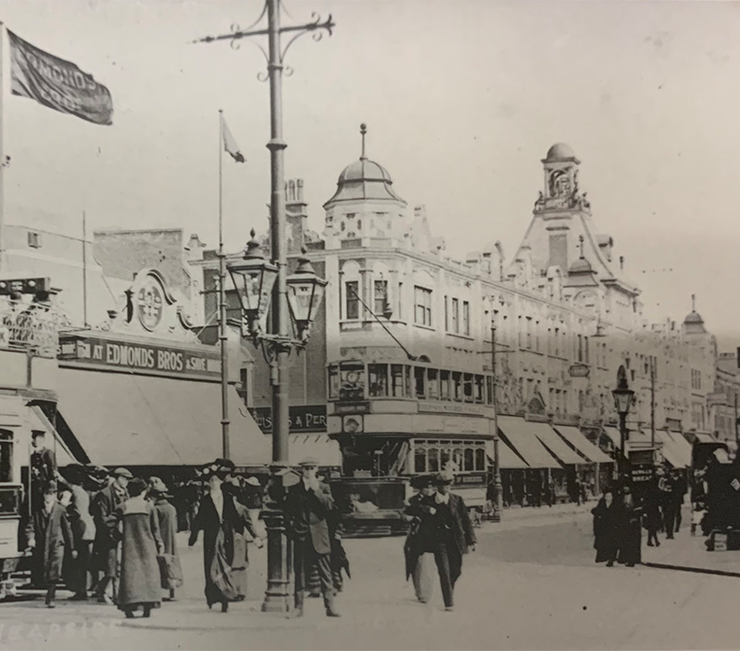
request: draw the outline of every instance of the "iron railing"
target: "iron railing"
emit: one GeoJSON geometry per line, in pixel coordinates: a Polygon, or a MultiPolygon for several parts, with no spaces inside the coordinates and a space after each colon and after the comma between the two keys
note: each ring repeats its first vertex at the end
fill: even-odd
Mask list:
{"type": "Polygon", "coordinates": [[[66,320],[53,306],[43,303],[5,300],[0,303],[0,349],[25,350],[36,356],[53,358],[57,356],[59,337],[59,329],[67,324],[66,320]]]}

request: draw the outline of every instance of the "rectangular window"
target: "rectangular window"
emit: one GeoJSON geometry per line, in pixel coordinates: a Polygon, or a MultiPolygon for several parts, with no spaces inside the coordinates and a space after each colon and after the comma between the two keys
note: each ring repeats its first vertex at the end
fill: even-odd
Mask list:
{"type": "Polygon", "coordinates": [[[541,347],[540,346],[540,342],[539,329],[540,321],[536,321],[534,324],[535,351],[540,352],[541,347]]]}
{"type": "Polygon", "coordinates": [[[446,401],[450,400],[450,372],[442,370],[440,373],[440,399],[446,401]]]}
{"type": "Polygon", "coordinates": [[[427,369],[427,390],[428,394],[427,397],[432,400],[439,400],[439,394],[438,369],[427,369]]]}
{"type": "Polygon", "coordinates": [[[426,472],[427,468],[426,466],[427,456],[425,447],[416,447],[414,455],[414,471],[417,473],[422,473],[426,472]]]}
{"type": "Polygon", "coordinates": [[[465,336],[470,336],[470,305],[468,301],[463,301],[463,309],[462,320],[463,318],[462,327],[462,331],[465,336]]]}
{"type": "Polygon", "coordinates": [[[391,397],[400,398],[404,397],[404,366],[395,364],[391,366],[391,397]]]}
{"type": "Polygon", "coordinates": [[[470,447],[466,447],[464,451],[464,471],[474,471],[474,450],[470,447]]]}
{"type": "Polygon", "coordinates": [[[475,392],[474,394],[476,404],[483,404],[484,400],[484,377],[480,375],[476,375],[475,378],[475,392]]]}
{"type": "Polygon", "coordinates": [[[462,392],[462,374],[459,372],[453,372],[451,376],[452,378],[452,399],[455,401],[462,401],[463,397],[462,392]]]}
{"type": "Polygon", "coordinates": [[[473,402],[474,400],[473,387],[474,383],[472,374],[465,373],[463,377],[464,401],[467,402],[473,402]]]}
{"type": "Polygon", "coordinates": [[[522,325],[522,318],[520,315],[517,319],[518,327],[518,344],[519,348],[523,348],[524,344],[524,333],[522,325]]]}
{"type": "Polygon", "coordinates": [[[451,332],[455,333],[459,333],[459,302],[457,298],[453,298],[451,301],[451,332]]]}
{"type": "Polygon", "coordinates": [[[493,404],[493,393],[494,389],[493,376],[486,376],[486,402],[489,406],[493,404]]]}
{"type": "Polygon", "coordinates": [[[478,446],[475,450],[475,471],[486,471],[485,452],[483,447],[478,446]]]}
{"type": "Polygon", "coordinates": [[[398,310],[397,312],[398,318],[400,321],[403,317],[402,305],[403,303],[403,283],[399,281],[398,290],[398,310]]]}
{"type": "Polygon", "coordinates": [[[376,316],[382,316],[386,309],[388,296],[387,292],[388,288],[387,280],[374,280],[374,309],[376,316]]]}
{"type": "Polygon", "coordinates": [[[8,431],[0,431],[0,483],[8,483],[13,482],[13,434],[8,431]]]}
{"type": "Polygon", "coordinates": [[[554,333],[554,354],[557,358],[560,354],[560,332],[558,328],[555,328],[554,333]]]}
{"type": "Polygon", "coordinates": [[[37,249],[41,247],[41,233],[29,231],[27,235],[28,237],[28,246],[31,248],[35,248],[37,249]]]}
{"type": "Polygon", "coordinates": [[[413,367],[409,366],[405,366],[405,370],[404,374],[405,380],[405,396],[410,398],[414,396],[414,392],[412,391],[413,371],[413,367]]]}
{"type": "Polygon", "coordinates": [[[415,323],[417,324],[431,327],[432,323],[431,307],[432,303],[432,290],[417,286],[415,286],[415,323]]]}
{"type": "Polygon", "coordinates": [[[525,322],[526,326],[526,350],[532,350],[532,321],[531,317],[527,317],[525,322]]]}
{"type": "Polygon", "coordinates": [[[369,393],[370,397],[388,397],[388,364],[368,364],[369,382],[369,393]]]}
{"type": "Polygon", "coordinates": [[[345,283],[346,294],[345,299],[345,318],[348,320],[355,320],[359,318],[359,302],[358,297],[359,285],[359,281],[349,281],[345,283]]]}
{"type": "Polygon", "coordinates": [[[422,399],[426,398],[425,387],[425,381],[426,369],[422,367],[414,367],[415,391],[417,398],[422,399]]]}
{"type": "Polygon", "coordinates": [[[448,332],[450,331],[449,316],[449,304],[448,297],[446,294],[444,297],[444,321],[445,331],[448,332]]]}
{"type": "Polygon", "coordinates": [[[584,336],[584,361],[586,364],[590,364],[589,338],[588,336],[584,336]]]}

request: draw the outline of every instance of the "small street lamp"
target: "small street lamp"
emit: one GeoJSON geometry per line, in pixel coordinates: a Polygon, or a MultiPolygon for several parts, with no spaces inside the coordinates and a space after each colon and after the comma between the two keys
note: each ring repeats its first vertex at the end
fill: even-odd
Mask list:
{"type": "Polygon", "coordinates": [[[298,261],[298,266],[293,274],[289,276],[286,281],[288,289],[288,300],[292,322],[295,326],[298,342],[305,344],[308,339],[312,322],[323,299],[326,286],[328,281],[317,276],[308,258],[302,256],[298,261]]]}
{"type": "Polygon", "coordinates": [[[626,370],[624,366],[620,366],[618,370],[617,379],[617,388],[612,391],[616,409],[619,415],[621,448],[618,465],[619,478],[622,478],[627,468],[627,460],[626,443],[628,436],[626,424],[626,417],[633,403],[634,393],[628,386],[626,370]]]}
{"type": "Polygon", "coordinates": [[[251,238],[245,249],[243,261],[230,263],[227,267],[240,300],[243,316],[247,324],[248,335],[253,338],[258,337],[261,330],[260,321],[267,313],[274,285],[278,272],[277,266],[266,262],[261,252],[260,244],[256,241],[254,228],[251,230],[251,238]]]}

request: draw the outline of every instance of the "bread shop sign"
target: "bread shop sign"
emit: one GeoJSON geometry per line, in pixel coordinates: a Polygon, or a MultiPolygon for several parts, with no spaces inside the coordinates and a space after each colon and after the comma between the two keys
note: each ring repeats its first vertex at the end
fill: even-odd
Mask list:
{"type": "Polygon", "coordinates": [[[59,361],[73,361],[89,365],[128,370],[132,372],[151,372],[183,375],[220,376],[221,364],[218,350],[212,351],[197,351],[172,347],[98,338],[84,338],[75,337],[60,340],[59,361]]]}

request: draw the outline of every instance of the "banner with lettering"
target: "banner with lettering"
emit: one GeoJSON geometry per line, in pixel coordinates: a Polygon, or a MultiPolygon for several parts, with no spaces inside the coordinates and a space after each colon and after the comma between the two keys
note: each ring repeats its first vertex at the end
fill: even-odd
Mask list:
{"type": "Polygon", "coordinates": [[[52,55],[30,44],[8,30],[11,61],[11,94],[33,99],[43,105],[58,111],[72,115],[96,124],[111,125],[113,112],[112,97],[107,87],[95,81],[92,75],[83,71],[75,64],[52,55]]]}

